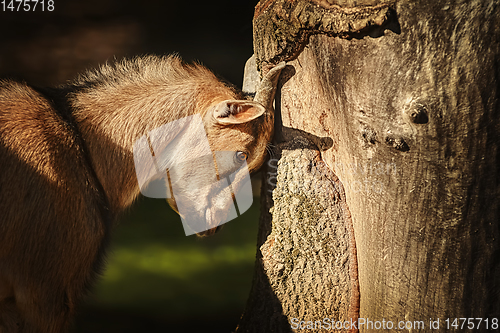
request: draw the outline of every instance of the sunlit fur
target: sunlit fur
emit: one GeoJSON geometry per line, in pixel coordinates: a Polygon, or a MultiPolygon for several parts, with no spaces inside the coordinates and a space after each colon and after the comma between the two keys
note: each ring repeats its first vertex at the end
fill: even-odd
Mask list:
{"type": "MultiPolygon", "coordinates": [[[[89,152],[93,159],[99,160],[94,166],[113,207],[121,208],[130,204],[137,194],[137,184],[131,158],[133,143],[140,137],[151,130],[171,121],[197,113],[204,115],[214,105],[224,100],[244,98],[239,92],[218,80],[214,74],[200,65],[186,65],[177,57],[156,57],[150,56],[101,66],[99,70],[87,73],[75,81],[76,92],[72,93],[70,99],[79,128],[87,143],[89,152]],[[105,140],[117,154],[110,154],[101,147],[105,140]]],[[[224,126],[213,123],[206,131],[212,150],[248,150],[249,155],[248,166],[252,172],[262,164],[266,145],[272,135],[273,121],[273,112],[268,112],[257,121],[244,124],[224,126]]]]}
{"type": "MultiPolygon", "coordinates": [[[[14,81],[0,81],[0,211],[2,215],[0,222],[0,333],[64,332],[78,302],[100,271],[111,226],[118,213],[131,204],[139,193],[134,167],[132,147],[135,141],[147,132],[168,122],[196,113],[204,114],[214,105],[222,101],[242,98],[238,92],[216,78],[210,71],[199,65],[185,65],[177,57],[154,57],[150,56],[108,64],[81,76],[72,83],[56,89],[40,89],[14,81]]],[[[204,124],[212,150],[244,151],[249,155],[248,166],[253,171],[263,162],[267,143],[271,137],[273,116],[271,109],[260,117],[246,124],[223,126],[216,122],[204,124]]]]}

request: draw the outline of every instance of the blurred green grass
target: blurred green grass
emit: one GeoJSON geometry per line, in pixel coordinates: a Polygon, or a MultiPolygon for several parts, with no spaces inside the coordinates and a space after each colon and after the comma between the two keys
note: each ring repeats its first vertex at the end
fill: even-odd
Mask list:
{"type": "Polygon", "coordinates": [[[250,290],[255,259],[259,209],[258,198],[254,198],[253,206],[238,218],[229,222],[216,234],[210,237],[185,236],[180,218],[168,205],[165,200],[142,198],[122,217],[113,234],[105,272],[86,301],[75,322],[74,332],[167,332],[177,330],[184,332],[230,332],[234,329],[243,310],[250,290]]]}

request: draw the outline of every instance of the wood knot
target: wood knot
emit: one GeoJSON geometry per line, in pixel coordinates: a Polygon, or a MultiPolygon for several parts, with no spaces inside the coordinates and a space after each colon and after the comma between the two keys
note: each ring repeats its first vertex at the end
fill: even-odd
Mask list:
{"type": "Polygon", "coordinates": [[[373,145],[377,142],[376,137],[376,133],[374,129],[370,127],[366,126],[362,128],[361,133],[363,140],[366,144],[369,144],[373,145]]]}
{"type": "Polygon", "coordinates": [[[428,123],[429,120],[427,108],[423,103],[417,101],[412,103],[410,107],[405,112],[408,118],[412,123],[417,124],[424,124],[428,123]]]}
{"type": "Polygon", "coordinates": [[[390,134],[385,138],[385,140],[386,144],[393,147],[395,149],[404,152],[409,151],[410,148],[403,138],[399,137],[396,137],[390,134]]]}

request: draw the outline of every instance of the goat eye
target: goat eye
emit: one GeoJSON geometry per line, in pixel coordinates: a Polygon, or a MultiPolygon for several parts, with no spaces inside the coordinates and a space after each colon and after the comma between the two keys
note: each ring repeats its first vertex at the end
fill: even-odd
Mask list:
{"type": "Polygon", "coordinates": [[[248,156],[245,152],[236,152],[235,157],[236,161],[241,163],[242,162],[246,160],[248,156]]]}

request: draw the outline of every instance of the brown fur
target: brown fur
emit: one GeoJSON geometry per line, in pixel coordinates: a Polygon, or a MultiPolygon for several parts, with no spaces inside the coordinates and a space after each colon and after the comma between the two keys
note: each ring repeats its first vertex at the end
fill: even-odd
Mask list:
{"type": "Polygon", "coordinates": [[[133,143],[147,132],[173,120],[197,113],[204,115],[204,123],[212,150],[244,151],[249,154],[248,164],[250,171],[258,168],[263,161],[266,145],[272,134],[273,115],[270,109],[254,120],[238,124],[220,124],[206,113],[223,100],[237,100],[242,98],[238,92],[221,82],[208,70],[200,66],[187,66],[175,57],[146,57],[107,65],[80,77],[73,84],[57,89],[36,89],[23,83],[0,80],[0,211],[2,215],[0,222],[0,333],[64,332],[74,312],[76,304],[99,273],[111,225],[118,213],[131,204],[139,193],[132,154],[133,143]]]}

